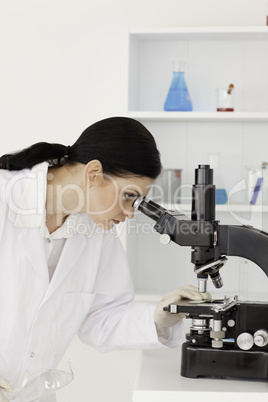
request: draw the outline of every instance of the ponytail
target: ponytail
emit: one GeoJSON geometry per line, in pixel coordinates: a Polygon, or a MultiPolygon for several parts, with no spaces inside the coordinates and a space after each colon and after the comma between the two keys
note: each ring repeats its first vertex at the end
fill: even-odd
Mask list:
{"type": "Polygon", "coordinates": [[[141,123],[134,119],[123,117],[113,117],[105,119],[93,124],[85,130],[71,147],[58,144],[50,144],[45,142],[41,142],[14,154],[6,154],[0,158],[0,169],[19,170],[32,167],[36,164],[46,161],[53,167],[60,167],[66,163],[71,164],[78,162],[86,165],[89,161],[96,159],[102,163],[104,173],[109,175],[121,177],[128,175],[135,175],[149,177],[155,179],[160,174],[162,167],[160,159],[160,155],[153,136],[141,123]]]}
{"type": "Polygon", "coordinates": [[[59,144],[52,144],[44,142],[39,142],[21,151],[11,154],[6,154],[0,157],[0,169],[13,170],[21,170],[25,168],[31,168],[35,165],[42,162],[47,161],[50,167],[58,167],[63,165],[69,160],[70,156],[70,146],[66,146],[59,144]]]}

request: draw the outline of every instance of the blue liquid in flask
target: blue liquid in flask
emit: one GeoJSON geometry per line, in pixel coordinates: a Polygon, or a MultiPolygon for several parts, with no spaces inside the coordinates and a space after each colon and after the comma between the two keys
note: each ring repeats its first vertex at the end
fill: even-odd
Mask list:
{"type": "Polygon", "coordinates": [[[218,205],[222,205],[227,203],[228,199],[227,193],[225,189],[216,189],[216,204],[218,205]]]}
{"type": "Polygon", "coordinates": [[[184,71],[173,71],[173,77],[169,91],[165,102],[164,109],[166,111],[193,111],[192,103],[190,97],[185,80],[184,71]]]}

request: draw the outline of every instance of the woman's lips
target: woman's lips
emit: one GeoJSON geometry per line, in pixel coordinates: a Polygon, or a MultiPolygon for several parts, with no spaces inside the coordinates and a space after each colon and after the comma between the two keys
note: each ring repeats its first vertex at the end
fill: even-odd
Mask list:
{"type": "Polygon", "coordinates": [[[118,220],[113,219],[113,221],[115,224],[119,224],[121,222],[118,220]]]}

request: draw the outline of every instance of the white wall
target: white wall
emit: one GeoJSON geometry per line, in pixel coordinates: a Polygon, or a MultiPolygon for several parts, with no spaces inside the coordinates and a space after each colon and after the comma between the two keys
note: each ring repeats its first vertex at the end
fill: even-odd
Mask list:
{"type": "MultiPolygon", "coordinates": [[[[127,108],[128,31],[130,27],[151,27],[170,26],[265,25],[266,19],[265,0],[137,0],[133,1],[125,0],[2,0],[0,4],[0,108],[1,112],[0,125],[0,154],[21,148],[38,141],[60,142],[67,145],[73,143],[84,128],[98,119],[114,115],[126,115],[127,108]]],[[[105,400],[113,402],[131,402],[131,390],[138,365],[139,352],[117,352],[101,355],[82,345],[75,339],[66,354],[66,358],[71,358],[76,378],[73,384],[59,393],[59,401],[90,400],[97,402],[105,400]]]]}
{"type": "Polygon", "coordinates": [[[1,152],[19,148],[38,140],[57,141],[68,144],[73,142],[83,129],[96,120],[108,116],[126,113],[127,95],[127,71],[128,31],[129,27],[164,26],[265,25],[265,0],[168,0],[164,2],[160,0],[105,0],[101,1],[93,0],[15,0],[5,1],[1,0],[0,11],[1,62],[0,67],[0,111],[1,152]]]}

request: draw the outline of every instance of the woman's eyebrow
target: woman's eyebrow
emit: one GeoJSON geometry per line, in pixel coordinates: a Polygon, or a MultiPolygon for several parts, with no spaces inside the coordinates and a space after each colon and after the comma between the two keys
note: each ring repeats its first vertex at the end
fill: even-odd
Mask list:
{"type": "Polygon", "coordinates": [[[125,191],[129,191],[135,193],[135,195],[139,196],[140,198],[141,194],[136,190],[132,189],[128,189],[125,191]]]}

